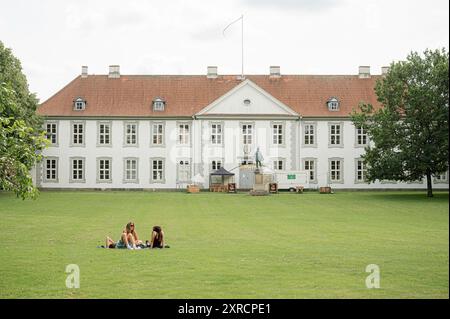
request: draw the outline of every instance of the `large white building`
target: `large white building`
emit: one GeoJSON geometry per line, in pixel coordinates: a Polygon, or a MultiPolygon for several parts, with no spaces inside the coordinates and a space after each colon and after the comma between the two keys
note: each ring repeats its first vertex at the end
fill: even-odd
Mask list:
{"type": "MultiPolygon", "coordinates": [[[[359,189],[371,189],[426,188],[425,182],[403,183],[383,181],[367,185],[364,180],[364,166],[360,158],[369,140],[363,130],[353,127],[349,114],[361,101],[379,107],[374,90],[375,82],[383,75],[371,76],[369,67],[360,67],[357,75],[343,76],[281,75],[279,67],[270,67],[270,75],[249,75],[245,77],[217,74],[217,67],[208,67],[207,75],[121,75],[119,66],[110,66],[108,75],[89,75],[86,67],[82,67],[82,74],[41,105],[37,112],[45,117],[45,126],[51,146],[44,151],[44,161],[36,167],[34,174],[36,186],[43,188],[140,189],[166,189],[183,188],[194,180],[204,179],[203,187],[208,187],[209,173],[222,166],[236,174],[237,188],[248,189],[253,183],[246,167],[240,165],[253,163],[255,150],[258,146],[264,157],[264,165],[275,170],[290,171],[305,171],[309,178],[309,187],[330,186],[334,188],[359,189]]],[[[434,177],[435,188],[448,188],[448,173],[434,177]]]]}

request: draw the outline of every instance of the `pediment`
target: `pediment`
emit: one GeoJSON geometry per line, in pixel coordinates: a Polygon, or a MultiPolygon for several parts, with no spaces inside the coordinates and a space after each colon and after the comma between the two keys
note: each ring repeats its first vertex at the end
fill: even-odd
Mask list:
{"type": "Polygon", "coordinates": [[[294,116],[298,116],[300,115],[286,105],[271,95],[253,82],[247,79],[243,82],[213,102],[195,115],[244,115],[253,115],[294,116]]]}

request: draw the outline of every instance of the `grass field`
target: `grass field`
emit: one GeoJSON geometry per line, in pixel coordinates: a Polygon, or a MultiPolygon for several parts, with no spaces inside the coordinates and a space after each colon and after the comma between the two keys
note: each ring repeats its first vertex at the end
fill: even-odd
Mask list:
{"type": "Polygon", "coordinates": [[[343,192],[332,195],[306,194],[282,194],[265,197],[251,197],[245,194],[118,192],[42,192],[37,201],[16,199],[12,194],[0,193],[0,298],[449,298],[449,193],[437,193],[434,199],[427,199],[424,192],[343,192]],[[107,235],[117,239],[128,220],[133,220],[141,238],[149,238],[152,225],[163,225],[170,249],[134,251],[97,249],[107,235]],[[378,264],[381,274],[381,289],[366,289],[367,264],[378,264]],[[65,268],[69,263],[80,266],[80,289],[67,289],[65,268]]]}

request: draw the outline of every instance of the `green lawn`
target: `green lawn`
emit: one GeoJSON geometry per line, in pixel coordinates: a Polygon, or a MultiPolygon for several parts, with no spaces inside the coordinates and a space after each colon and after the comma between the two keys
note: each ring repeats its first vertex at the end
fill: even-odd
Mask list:
{"type": "Polygon", "coordinates": [[[37,201],[16,199],[12,194],[0,193],[0,298],[449,298],[449,193],[437,193],[434,199],[427,199],[424,192],[339,192],[333,195],[320,195],[316,193],[274,195],[267,197],[252,197],[246,194],[118,192],[42,192],[37,201]],[[116,239],[129,219],[135,221],[140,237],[149,238],[152,225],[163,225],[170,249],[133,251],[97,249],[107,235],[116,239]],[[367,289],[365,283],[367,264],[378,264],[381,272],[381,289],[367,289]],[[69,264],[78,264],[81,272],[81,289],[67,289],[65,267],[69,264]]]}

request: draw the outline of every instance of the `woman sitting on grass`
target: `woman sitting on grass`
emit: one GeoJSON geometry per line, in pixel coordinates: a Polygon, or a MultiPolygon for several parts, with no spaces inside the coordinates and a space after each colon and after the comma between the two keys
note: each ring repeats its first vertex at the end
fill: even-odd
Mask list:
{"type": "Polygon", "coordinates": [[[147,246],[150,248],[162,248],[167,247],[169,246],[165,246],[164,239],[164,233],[161,227],[159,226],[154,226],[152,232],[151,236],[151,240],[150,245],[147,240],[147,246]]]}
{"type": "Polygon", "coordinates": [[[112,248],[125,249],[123,248],[132,249],[141,249],[135,245],[142,243],[140,240],[138,240],[137,234],[135,230],[135,227],[133,222],[129,222],[126,226],[126,227],[123,231],[121,237],[117,243],[115,242],[109,237],[106,238],[106,248],[112,248]]]}

